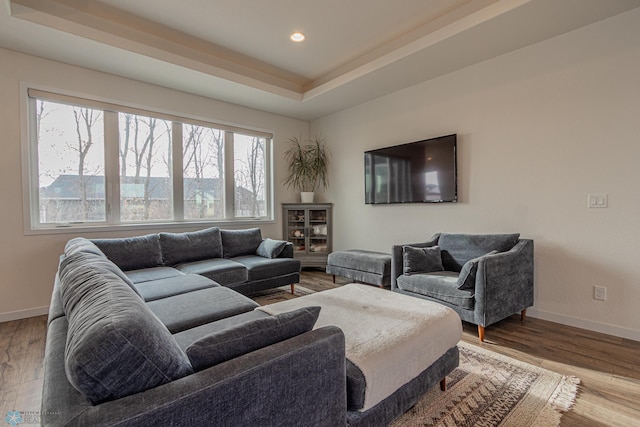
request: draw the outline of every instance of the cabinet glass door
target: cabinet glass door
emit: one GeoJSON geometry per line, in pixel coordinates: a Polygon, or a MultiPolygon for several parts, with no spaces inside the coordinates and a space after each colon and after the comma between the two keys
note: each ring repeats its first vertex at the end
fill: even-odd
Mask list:
{"type": "Polygon", "coordinates": [[[293,243],[294,251],[298,252],[302,251],[302,252],[306,251],[305,234],[306,225],[305,210],[288,210],[287,226],[287,240],[293,243]]]}
{"type": "Polygon", "coordinates": [[[309,203],[283,204],[283,238],[293,245],[294,257],[300,261],[303,267],[325,267],[328,255],[332,249],[332,204],[324,203],[313,204],[309,203]]]}
{"type": "Polygon", "coordinates": [[[327,209],[309,209],[308,229],[309,239],[309,253],[328,253],[328,238],[327,209]]]}

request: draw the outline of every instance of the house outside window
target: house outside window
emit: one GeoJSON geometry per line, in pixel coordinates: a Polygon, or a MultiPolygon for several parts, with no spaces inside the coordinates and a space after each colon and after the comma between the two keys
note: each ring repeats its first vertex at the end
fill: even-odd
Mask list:
{"type": "Polygon", "coordinates": [[[225,214],[225,208],[222,196],[224,189],[224,158],[225,131],[216,128],[188,124],[183,126],[183,167],[184,215],[185,219],[223,219],[225,214]]]}
{"type": "Polygon", "coordinates": [[[28,159],[30,230],[59,228],[203,222],[266,221],[273,220],[270,182],[271,134],[146,111],[29,89],[29,134],[28,159]]]}

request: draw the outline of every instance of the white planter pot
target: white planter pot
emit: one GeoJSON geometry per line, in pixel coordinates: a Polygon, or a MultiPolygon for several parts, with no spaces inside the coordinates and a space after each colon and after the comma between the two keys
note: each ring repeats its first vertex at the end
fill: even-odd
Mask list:
{"type": "Polygon", "coordinates": [[[304,203],[313,203],[314,197],[314,192],[302,192],[300,193],[301,197],[301,202],[304,203]]]}

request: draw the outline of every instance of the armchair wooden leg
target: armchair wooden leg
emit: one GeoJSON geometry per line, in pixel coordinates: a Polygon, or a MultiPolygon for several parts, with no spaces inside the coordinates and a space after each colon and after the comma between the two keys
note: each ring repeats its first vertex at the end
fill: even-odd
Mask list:
{"type": "Polygon", "coordinates": [[[485,327],[480,325],[478,325],[478,334],[480,342],[484,342],[485,331],[485,327]]]}
{"type": "Polygon", "coordinates": [[[334,273],[333,278],[333,282],[335,285],[336,281],[336,276],[334,273]]]}
{"type": "Polygon", "coordinates": [[[290,286],[291,290],[291,294],[294,295],[295,284],[291,284],[290,286]]]}
{"type": "Polygon", "coordinates": [[[526,311],[527,309],[526,308],[521,311],[521,322],[525,322],[526,318],[526,311]]]}
{"type": "Polygon", "coordinates": [[[440,387],[441,391],[446,391],[446,377],[444,378],[440,381],[440,387]]]}

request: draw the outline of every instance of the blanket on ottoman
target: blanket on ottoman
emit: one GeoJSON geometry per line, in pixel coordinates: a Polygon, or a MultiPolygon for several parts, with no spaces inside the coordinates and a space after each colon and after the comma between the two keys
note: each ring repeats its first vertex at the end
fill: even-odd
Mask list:
{"type": "Polygon", "coordinates": [[[345,336],[347,358],[361,370],[366,381],[364,407],[359,410],[364,412],[378,403],[426,369],[449,349],[456,346],[462,335],[461,321],[455,311],[437,303],[403,295],[361,284],[349,284],[341,287],[266,306],[255,308],[273,315],[309,306],[320,306],[321,310],[315,328],[331,325],[341,328],[345,336]]]}

